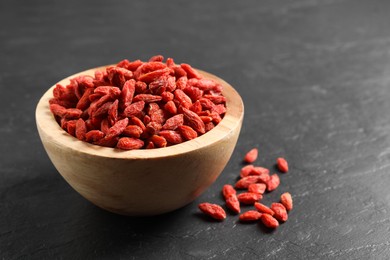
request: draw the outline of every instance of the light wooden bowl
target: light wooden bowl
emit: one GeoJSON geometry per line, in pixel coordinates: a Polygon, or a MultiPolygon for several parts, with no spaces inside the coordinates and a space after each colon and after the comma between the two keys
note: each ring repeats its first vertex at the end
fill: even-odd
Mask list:
{"type": "MultiPolygon", "coordinates": [[[[58,171],[69,184],[85,198],[100,207],[112,212],[124,215],[156,215],[175,210],[191,202],[203,192],[217,179],[229,160],[237,142],[243,119],[244,109],[242,99],[233,87],[221,79],[211,74],[200,71],[205,77],[213,79],[223,84],[223,94],[227,100],[227,111],[223,119],[214,129],[195,139],[179,144],[168,147],[155,149],[126,151],[94,145],[81,141],[65,132],[58,124],[54,118],[49,108],[49,100],[52,96],[53,86],[41,97],[36,109],[36,121],[39,134],[47,154],[58,171]]],[[[100,67],[76,74],[57,82],[64,85],[69,84],[69,79],[81,74],[86,75],[93,75],[95,70],[105,68],[100,67]]]]}

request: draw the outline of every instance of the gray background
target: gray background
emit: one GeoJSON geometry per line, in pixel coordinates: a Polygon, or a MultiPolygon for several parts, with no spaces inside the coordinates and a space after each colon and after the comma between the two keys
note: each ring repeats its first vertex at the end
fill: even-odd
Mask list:
{"type": "Polygon", "coordinates": [[[101,259],[309,259],[390,259],[390,174],[390,14],[390,1],[368,0],[222,1],[43,1],[1,0],[0,5],[0,161],[0,258],[7,259],[101,259]],[[156,54],[172,57],[178,62],[186,62],[222,77],[236,88],[244,100],[246,113],[240,138],[231,160],[218,180],[195,202],[177,211],[157,217],[137,218],[123,217],[106,212],[92,205],[70,188],[53,167],[41,144],[35,127],[34,110],[41,95],[54,83],[67,76],[86,69],[116,62],[122,59],[146,59],[156,54]],[[221,203],[220,188],[226,183],[234,183],[240,169],[242,156],[255,145],[261,152],[256,164],[272,168],[276,157],[285,156],[290,163],[290,173],[281,176],[281,187],[264,198],[267,205],[278,198],[282,192],[289,191],[294,197],[295,206],[287,222],[271,233],[259,224],[240,224],[232,214],[222,224],[210,221],[200,215],[196,204],[205,201],[221,203]]]}

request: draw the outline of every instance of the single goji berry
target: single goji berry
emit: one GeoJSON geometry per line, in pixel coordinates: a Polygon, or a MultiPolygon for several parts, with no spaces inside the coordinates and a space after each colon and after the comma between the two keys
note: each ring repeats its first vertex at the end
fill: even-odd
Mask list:
{"type": "Polygon", "coordinates": [[[271,208],[274,213],[273,217],[274,216],[277,220],[284,222],[287,221],[288,217],[287,211],[283,204],[279,203],[272,203],[271,206],[271,208]]]}
{"type": "Polygon", "coordinates": [[[130,79],[124,83],[120,96],[120,105],[121,109],[124,109],[131,104],[134,96],[135,91],[135,87],[136,83],[134,79],[130,79]]]}
{"type": "Polygon", "coordinates": [[[125,129],[128,124],[128,118],[124,118],[124,119],[117,121],[113,126],[109,128],[107,134],[106,132],[106,137],[109,138],[116,137],[114,136],[119,136],[125,129]]]}
{"type": "Polygon", "coordinates": [[[188,124],[190,126],[196,131],[201,134],[205,133],[205,126],[203,122],[197,114],[189,109],[183,108],[184,117],[188,124]]]}
{"type": "Polygon", "coordinates": [[[88,132],[85,135],[85,140],[90,143],[95,142],[103,138],[105,134],[102,131],[98,130],[92,130],[88,132]]]}
{"type": "Polygon", "coordinates": [[[258,201],[262,199],[263,196],[261,194],[248,192],[243,192],[245,193],[238,194],[237,197],[240,202],[246,204],[253,204],[258,201]]]}
{"type": "Polygon", "coordinates": [[[248,165],[247,165],[241,168],[240,175],[241,179],[242,178],[249,176],[252,171],[252,170],[254,167],[254,165],[250,164],[248,165]]]}
{"type": "Polygon", "coordinates": [[[226,217],[226,213],[222,207],[216,204],[213,204],[205,202],[198,205],[199,209],[204,213],[209,216],[217,220],[224,220],[226,217]]]}
{"type": "Polygon", "coordinates": [[[143,147],[144,143],[142,140],[135,138],[127,137],[123,137],[119,139],[117,143],[117,148],[125,150],[128,150],[139,149],[143,147]]]}
{"type": "Polygon", "coordinates": [[[183,114],[179,114],[174,116],[173,116],[169,118],[165,121],[165,123],[162,127],[163,130],[174,130],[178,127],[184,124],[184,118],[183,114]]]}
{"type": "Polygon", "coordinates": [[[262,215],[263,214],[259,212],[254,210],[250,210],[248,211],[243,213],[239,216],[239,220],[244,222],[255,221],[259,220],[261,217],[262,215]]]}
{"type": "Polygon", "coordinates": [[[136,125],[128,125],[123,131],[122,133],[124,136],[136,138],[140,138],[141,135],[143,131],[142,132],[142,128],[136,125]]]}
{"type": "Polygon", "coordinates": [[[241,209],[240,208],[240,203],[236,195],[234,194],[232,194],[225,200],[226,204],[227,208],[228,208],[235,213],[240,213],[241,209]]]}
{"type": "Polygon", "coordinates": [[[280,183],[280,179],[278,175],[276,174],[274,174],[270,176],[269,180],[265,183],[267,186],[267,191],[269,191],[269,192],[274,190],[278,187],[280,183]]]}
{"type": "Polygon", "coordinates": [[[291,194],[287,192],[286,192],[282,194],[280,199],[281,203],[285,206],[286,210],[288,211],[292,210],[293,206],[293,202],[291,194]]]}
{"type": "Polygon", "coordinates": [[[222,193],[225,199],[226,199],[232,195],[236,195],[237,192],[236,191],[232,185],[227,184],[225,185],[224,185],[222,189],[222,193]]]}
{"type": "Polygon", "coordinates": [[[262,222],[266,227],[274,229],[278,227],[279,226],[279,222],[272,216],[266,213],[263,213],[261,217],[261,220],[262,222]]]}
{"type": "Polygon", "coordinates": [[[265,191],[267,186],[263,183],[251,183],[253,184],[249,184],[248,188],[248,192],[263,194],[265,191]]]}
{"type": "Polygon", "coordinates": [[[237,181],[235,185],[235,188],[240,189],[247,189],[249,185],[253,183],[257,183],[259,180],[258,176],[247,176],[237,181]]]}
{"type": "Polygon", "coordinates": [[[259,202],[255,202],[255,204],[254,205],[259,212],[268,214],[272,216],[274,215],[274,214],[273,210],[268,207],[265,205],[259,202]]]}
{"type": "Polygon", "coordinates": [[[187,77],[190,78],[195,78],[199,79],[203,77],[193,68],[192,67],[191,65],[184,63],[183,64],[182,62],[181,67],[187,74],[187,77]]]}
{"type": "Polygon", "coordinates": [[[165,138],[167,142],[169,142],[171,144],[178,144],[183,142],[182,136],[178,132],[171,130],[161,130],[163,131],[159,131],[159,135],[165,138]]]}
{"type": "Polygon", "coordinates": [[[75,136],[80,140],[85,140],[85,136],[87,131],[87,128],[84,120],[80,118],[81,119],[78,119],[76,123],[75,136]]]}
{"type": "Polygon", "coordinates": [[[258,155],[258,149],[256,148],[251,149],[249,152],[248,151],[244,157],[244,161],[248,163],[252,163],[257,159],[258,155]]]}
{"type": "Polygon", "coordinates": [[[289,168],[288,169],[288,164],[286,160],[285,159],[280,157],[281,158],[277,158],[277,166],[280,171],[284,173],[287,173],[289,168]]]}

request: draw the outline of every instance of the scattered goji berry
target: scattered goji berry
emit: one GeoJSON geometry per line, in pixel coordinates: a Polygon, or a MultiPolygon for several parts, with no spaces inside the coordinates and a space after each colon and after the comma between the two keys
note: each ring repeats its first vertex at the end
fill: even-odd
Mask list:
{"type": "Polygon", "coordinates": [[[284,173],[287,173],[289,168],[288,169],[288,164],[286,160],[283,158],[279,157],[278,159],[277,157],[277,166],[280,171],[284,173]]]}
{"type": "Polygon", "coordinates": [[[264,193],[266,189],[266,185],[263,183],[253,183],[248,186],[248,192],[263,194],[264,193]]]}
{"type": "Polygon", "coordinates": [[[239,216],[239,220],[243,222],[245,222],[256,221],[260,219],[262,215],[263,214],[259,212],[254,210],[250,210],[248,211],[243,213],[239,216]]]}
{"type": "Polygon", "coordinates": [[[256,148],[251,149],[246,155],[245,154],[244,161],[248,163],[252,163],[257,159],[258,155],[258,149],[256,148]]]}
{"type": "Polygon", "coordinates": [[[254,165],[250,164],[248,165],[247,165],[241,168],[240,175],[241,179],[242,178],[249,176],[252,171],[254,167],[254,165]]]}
{"type": "Polygon", "coordinates": [[[266,213],[263,213],[261,216],[261,220],[262,222],[266,227],[274,229],[278,227],[279,226],[279,222],[272,216],[266,213]]]}
{"type": "Polygon", "coordinates": [[[226,217],[226,213],[222,207],[216,204],[213,204],[205,202],[198,205],[199,209],[204,213],[209,216],[217,220],[224,220],[226,217]]]}
{"type": "Polygon", "coordinates": [[[240,213],[240,203],[236,194],[231,194],[227,199],[226,197],[225,203],[226,201],[226,206],[232,211],[235,213],[240,213]]]}
{"type": "Polygon", "coordinates": [[[287,192],[286,192],[282,194],[280,200],[281,202],[285,207],[287,211],[291,211],[293,207],[293,202],[291,194],[287,192]]]}
{"type": "Polygon", "coordinates": [[[276,174],[272,174],[274,175],[271,175],[269,179],[266,183],[267,187],[267,191],[269,191],[269,192],[274,190],[278,187],[280,183],[280,179],[278,175],[276,174]]]}
{"type": "Polygon", "coordinates": [[[249,185],[253,183],[257,183],[259,181],[259,177],[257,176],[247,176],[237,181],[235,185],[235,188],[240,189],[247,189],[249,185]]]}
{"type": "Polygon", "coordinates": [[[254,206],[255,206],[258,211],[262,213],[266,213],[272,216],[274,215],[274,212],[271,210],[273,209],[271,209],[265,205],[259,202],[255,202],[254,206]]]}
{"type": "Polygon", "coordinates": [[[258,201],[262,199],[262,195],[257,193],[245,192],[244,193],[238,194],[237,197],[240,202],[246,204],[253,204],[258,201]]]}
{"type": "Polygon", "coordinates": [[[273,216],[278,220],[283,222],[287,221],[288,217],[287,211],[283,204],[279,203],[272,203],[271,205],[271,209],[274,213],[274,215],[273,216]]]}
{"type": "Polygon", "coordinates": [[[222,193],[225,199],[225,200],[231,196],[232,195],[236,195],[237,193],[233,186],[228,184],[224,185],[222,189],[222,193]]]}

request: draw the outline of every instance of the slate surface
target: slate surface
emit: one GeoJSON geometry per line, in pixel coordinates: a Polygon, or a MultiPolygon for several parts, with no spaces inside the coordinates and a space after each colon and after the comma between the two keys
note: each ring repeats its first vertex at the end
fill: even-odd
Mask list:
{"type": "Polygon", "coordinates": [[[20,1],[2,0],[0,4],[0,154],[0,259],[219,259],[390,259],[390,37],[390,1],[369,0],[223,1],[50,1],[20,1]],[[231,160],[216,183],[193,203],[177,211],[159,217],[131,218],[114,215],[92,205],[71,189],[55,170],[42,147],[35,126],[34,112],[36,103],[47,88],[59,80],[78,71],[119,61],[124,58],[145,60],[157,53],[216,74],[235,86],[244,99],[246,114],[240,138],[231,160]],[[290,160],[291,172],[281,176],[282,183],[279,189],[264,198],[266,204],[276,200],[282,192],[288,191],[293,194],[295,206],[287,222],[274,232],[268,232],[259,224],[237,224],[237,217],[230,214],[224,223],[209,222],[198,214],[197,204],[204,201],[222,203],[219,191],[224,183],[233,183],[240,169],[242,155],[253,146],[259,147],[260,157],[256,164],[272,168],[276,157],[283,156],[290,160]]]}

